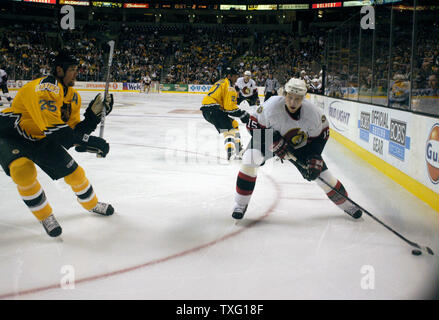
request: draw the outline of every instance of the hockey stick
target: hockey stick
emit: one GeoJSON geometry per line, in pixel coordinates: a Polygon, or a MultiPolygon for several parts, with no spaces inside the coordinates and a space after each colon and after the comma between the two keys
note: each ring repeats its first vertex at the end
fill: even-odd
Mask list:
{"type": "MultiPolygon", "coordinates": [[[[435,255],[434,254],[431,248],[422,246],[414,242],[409,240],[399,233],[388,226],[373,215],[368,211],[359,205],[347,196],[337,190],[326,181],[319,176],[318,179],[328,186],[339,195],[351,203],[356,206],[373,219],[389,230],[410,245],[426,252],[431,255],[435,255]]],[[[299,162],[297,158],[290,153],[289,156],[289,160],[290,162],[303,168],[304,170],[308,167],[299,162]]]]}
{"type": "MultiPolygon", "coordinates": [[[[104,95],[104,103],[106,101],[109,89],[110,71],[112,63],[113,57],[115,40],[112,40],[107,43],[110,47],[107,69],[106,79],[104,95]]],[[[106,108],[105,110],[105,106],[102,111],[99,138],[103,138],[105,126],[106,108]]],[[[101,157],[101,156],[98,152],[97,157],[101,157]]]]}

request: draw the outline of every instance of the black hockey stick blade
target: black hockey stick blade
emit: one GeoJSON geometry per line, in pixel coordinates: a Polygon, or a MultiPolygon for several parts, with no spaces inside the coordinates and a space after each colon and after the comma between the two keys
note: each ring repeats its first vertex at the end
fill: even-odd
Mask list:
{"type": "MultiPolygon", "coordinates": [[[[318,179],[328,186],[329,187],[339,195],[343,197],[345,199],[356,206],[369,216],[376,221],[403,240],[410,245],[426,252],[431,255],[435,255],[434,254],[431,248],[422,246],[414,242],[409,240],[402,235],[398,232],[393,229],[377,218],[368,211],[347,196],[332,187],[329,183],[319,176],[318,179]]],[[[305,169],[305,166],[301,163],[297,161],[297,158],[290,154],[290,159],[288,160],[294,164],[298,165],[305,169]]]]}

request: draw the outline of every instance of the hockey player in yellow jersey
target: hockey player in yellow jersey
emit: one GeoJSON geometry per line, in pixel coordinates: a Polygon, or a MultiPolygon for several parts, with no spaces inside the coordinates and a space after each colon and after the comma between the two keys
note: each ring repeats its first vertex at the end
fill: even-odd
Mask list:
{"type": "Polygon", "coordinates": [[[104,139],[88,135],[97,128],[100,121],[100,116],[105,107],[106,114],[111,112],[113,104],[112,94],[104,100],[99,93],[90,103],[84,115],[84,120],[80,120],[81,97],[74,88],[78,65],[76,58],[65,51],[61,51],[52,61],[52,75],[36,79],[26,84],[19,90],[10,107],[0,112],[0,163],[6,173],[17,186],[20,195],[25,203],[34,215],[42,224],[49,236],[54,237],[58,236],[62,233],[62,229],[53,215],[51,207],[37,178],[36,164],[54,180],[63,178],[66,183],[70,185],[82,207],[88,211],[107,216],[113,214],[114,210],[111,205],[99,202],[83,170],[75,161],[66,150],[74,146],[77,152],[93,152],[105,157],[109,151],[109,145],[104,139]]]}
{"type": "Polygon", "coordinates": [[[242,147],[240,140],[238,121],[230,117],[235,117],[240,118],[242,122],[246,124],[249,119],[249,114],[245,111],[238,108],[237,103],[237,93],[233,86],[236,81],[238,74],[235,69],[228,67],[225,71],[226,78],[220,80],[213,85],[205,97],[203,97],[201,110],[204,118],[210,123],[214,125],[218,131],[224,135],[224,142],[227,153],[227,159],[230,160],[235,153],[235,159],[240,159],[241,155],[242,147]]]}

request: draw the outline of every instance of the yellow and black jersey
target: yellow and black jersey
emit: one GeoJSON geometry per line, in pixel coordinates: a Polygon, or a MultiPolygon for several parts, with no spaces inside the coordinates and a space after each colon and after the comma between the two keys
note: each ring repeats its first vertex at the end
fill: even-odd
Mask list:
{"type": "Polygon", "coordinates": [[[218,81],[212,86],[206,96],[203,98],[202,103],[203,106],[216,105],[220,105],[220,110],[224,111],[228,113],[233,112],[239,109],[237,105],[237,93],[235,89],[230,86],[230,81],[226,78],[218,81]]]}
{"type": "Polygon", "coordinates": [[[20,134],[27,139],[35,141],[47,137],[51,134],[68,127],[72,129],[80,122],[80,116],[81,98],[77,91],[71,87],[66,88],[60,83],[53,76],[49,75],[32,81],[23,86],[17,93],[10,107],[2,110],[0,116],[6,117],[15,118],[15,122],[14,127],[20,134]]]}

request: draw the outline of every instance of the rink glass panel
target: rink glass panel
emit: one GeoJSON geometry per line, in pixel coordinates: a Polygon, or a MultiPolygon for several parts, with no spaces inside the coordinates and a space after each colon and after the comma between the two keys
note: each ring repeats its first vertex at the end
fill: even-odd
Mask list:
{"type": "Polygon", "coordinates": [[[325,94],[329,96],[405,110],[409,110],[432,115],[439,115],[439,24],[437,20],[437,10],[427,10],[414,0],[412,4],[417,10],[402,10],[395,6],[375,6],[375,29],[362,29],[360,23],[362,16],[359,12],[328,33],[326,39],[325,57],[327,69],[325,94]]]}

